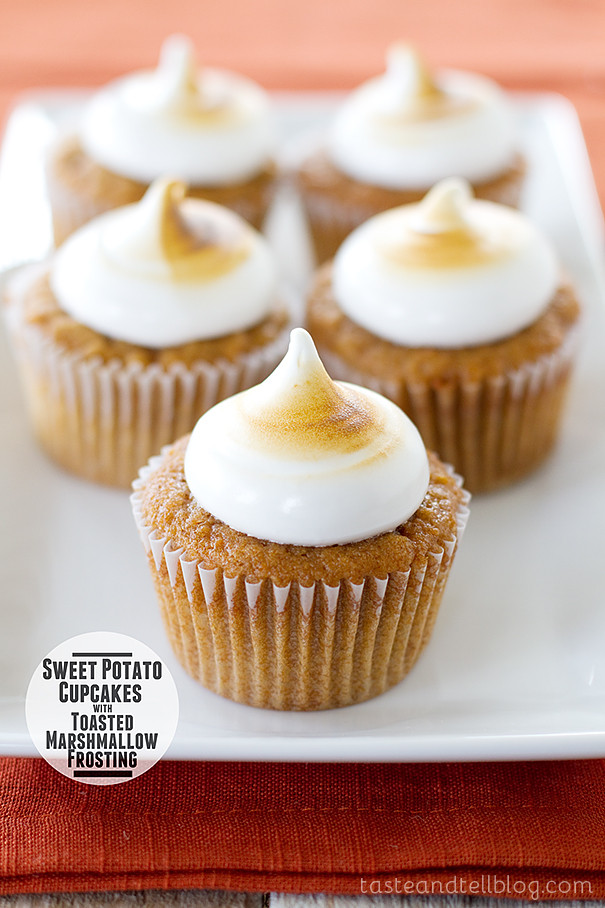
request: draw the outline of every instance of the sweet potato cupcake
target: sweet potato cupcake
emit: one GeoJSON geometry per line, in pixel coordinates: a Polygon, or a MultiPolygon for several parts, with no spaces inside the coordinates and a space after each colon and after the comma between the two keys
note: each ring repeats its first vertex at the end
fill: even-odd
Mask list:
{"type": "Polygon", "coordinates": [[[330,380],[307,333],[295,328],[287,356],[266,381],[213,407],[199,421],[190,437],[185,437],[150,462],[134,485],[133,510],[147,553],[167,634],[183,668],[210,690],[248,705],[289,710],[316,710],[350,705],[374,697],[400,681],[413,665],[430,637],[456,548],[468,514],[468,496],[457,477],[433,455],[428,455],[415,427],[396,405],[370,390],[330,380]]]}
{"type": "Polygon", "coordinates": [[[573,290],[561,273],[549,243],[524,215],[507,207],[472,198],[468,184],[448,179],[434,188],[423,201],[380,214],[356,230],[344,243],[334,260],[319,270],[308,299],[306,323],[332,376],[364,384],[388,396],[406,411],[419,429],[426,444],[464,476],[466,486],[473,492],[490,490],[519,479],[543,463],[555,443],[576,346],[580,308],[573,290]]]}
{"type": "Polygon", "coordinates": [[[157,70],[135,72],[112,82],[95,94],[87,105],[77,131],[61,138],[52,149],[47,168],[47,179],[56,246],[81,225],[105,211],[139,201],[153,180],[169,174],[187,183],[189,194],[229,207],[260,230],[276,186],[273,127],[267,95],[255,83],[235,73],[209,68],[197,72],[192,46],[185,37],[175,36],[165,41],[157,70]]]}
{"type": "Polygon", "coordinates": [[[261,380],[271,372],[287,347],[289,314],[278,298],[275,261],[263,237],[231,211],[198,199],[184,198],[185,186],[165,179],[153,184],[141,202],[99,216],[72,235],[46,264],[25,270],[8,291],[6,312],[34,430],[44,449],[63,467],[90,480],[128,488],[141,465],[163,445],[191,430],[199,416],[216,402],[261,380]]]}
{"type": "Polygon", "coordinates": [[[397,44],[389,50],[386,73],[363,84],[345,100],[323,144],[306,157],[294,175],[306,212],[319,264],[333,257],[346,235],[373,215],[388,209],[417,201],[440,179],[459,176],[470,181],[477,197],[517,207],[525,169],[514,119],[507,98],[495,83],[484,77],[466,72],[444,70],[431,75],[414,49],[397,44]]]}

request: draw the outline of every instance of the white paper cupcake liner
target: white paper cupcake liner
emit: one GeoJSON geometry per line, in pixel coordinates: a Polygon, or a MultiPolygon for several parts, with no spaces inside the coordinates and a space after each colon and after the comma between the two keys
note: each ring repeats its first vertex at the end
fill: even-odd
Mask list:
{"type": "Polygon", "coordinates": [[[135,519],[149,562],[167,635],[181,664],[192,677],[214,692],[252,706],[288,710],[312,710],[334,708],[361,702],[388,690],[408,673],[430,636],[454,556],[468,517],[468,494],[464,494],[457,515],[456,533],[450,538],[433,543],[429,551],[418,551],[407,570],[381,577],[367,576],[359,584],[344,578],[332,585],[319,578],[311,586],[294,581],[282,587],[268,578],[259,582],[185,557],[184,550],[143,522],[141,510],[142,485],[160,461],[158,456],[142,469],[131,499],[135,519]]]}
{"type": "Polygon", "coordinates": [[[419,430],[427,447],[453,466],[464,478],[465,486],[473,493],[487,491],[518,480],[539,466],[551,451],[555,443],[572,365],[577,349],[579,332],[573,329],[558,349],[518,368],[482,381],[435,384],[378,379],[356,369],[319,343],[318,350],[326,368],[333,378],[364,385],[392,399],[408,414],[419,430]]]}
{"type": "Polygon", "coordinates": [[[262,195],[261,199],[249,198],[244,195],[229,201],[228,207],[259,231],[262,231],[277,190],[276,184],[273,186],[268,186],[262,195]]]}
{"type": "Polygon", "coordinates": [[[347,199],[341,200],[309,191],[302,194],[303,208],[305,212],[317,262],[320,265],[333,258],[344,240],[356,228],[378,212],[366,206],[356,206],[348,203],[347,199]]]}
{"type": "Polygon", "coordinates": [[[53,166],[50,162],[46,172],[46,186],[52,219],[54,245],[58,246],[72,233],[94,218],[115,207],[110,204],[103,204],[97,199],[78,193],[61,182],[53,172],[53,166]]]}
{"type": "Polygon", "coordinates": [[[18,323],[8,317],[34,430],[41,444],[56,461],[70,471],[90,480],[129,488],[140,466],[164,446],[190,431],[199,417],[215,403],[263,380],[284,356],[288,341],[288,330],[284,329],[271,343],[239,357],[237,363],[219,359],[213,363],[198,361],[191,365],[175,363],[165,368],[157,364],[123,363],[116,360],[103,363],[98,357],[86,359],[80,354],[63,350],[34,327],[18,323]]]}

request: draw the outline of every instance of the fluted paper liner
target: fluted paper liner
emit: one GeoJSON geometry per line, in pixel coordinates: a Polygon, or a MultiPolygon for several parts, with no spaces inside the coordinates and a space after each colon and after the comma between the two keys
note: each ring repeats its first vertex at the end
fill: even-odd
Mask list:
{"type": "Polygon", "coordinates": [[[97,199],[80,194],[63,184],[47,169],[46,187],[51,210],[54,244],[58,247],[68,236],[93,219],[115,207],[109,200],[105,205],[97,199]]]}
{"type": "Polygon", "coordinates": [[[355,369],[318,343],[318,350],[326,368],[333,378],[364,385],[390,398],[408,414],[419,430],[426,445],[464,477],[465,486],[473,493],[489,491],[522,478],[540,465],[551,451],[555,443],[578,340],[578,330],[572,330],[558,349],[518,368],[480,381],[464,381],[436,384],[379,379],[355,369]]]}
{"type": "Polygon", "coordinates": [[[289,330],[284,330],[271,343],[240,356],[237,362],[218,360],[213,363],[198,361],[191,365],[176,363],[166,368],[158,364],[122,363],[116,360],[104,362],[97,358],[84,359],[80,354],[63,350],[33,327],[22,324],[9,316],[8,321],[13,337],[29,410],[37,437],[50,456],[66,469],[87,479],[111,485],[129,488],[139,469],[158,450],[191,430],[199,417],[217,402],[262,381],[280,361],[287,347],[289,330]]]}
{"type": "Polygon", "coordinates": [[[382,577],[368,576],[359,584],[344,577],[333,586],[320,579],[308,586],[295,581],[281,587],[270,579],[254,582],[244,575],[229,576],[223,569],[205,566],[201,560],[188,560],[170,539],[142,522],[139,488],[161,459],[153,457],[134,484],[133,512],[147,555],[167,635],[178,659],[189,674],[207,688],[230,699],[253,706],[286,710],[316,710],[351,705],[378,695],[399,682],[407,674],[430,637],[454,555],[468,517],[468,493],[464,496],[457,515],[456,535],[434,543],[430,551],[417,552],[407,570],[382,577]]]}

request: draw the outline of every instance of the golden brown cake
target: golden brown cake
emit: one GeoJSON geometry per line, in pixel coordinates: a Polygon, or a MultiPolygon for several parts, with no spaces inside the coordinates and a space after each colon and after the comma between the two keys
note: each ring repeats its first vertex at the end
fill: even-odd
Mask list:
{"type": "Polygon", "coordinates": [[[448,70],[431,74],[413,49],[395,44],[388,52],[386,73],[363,84],[345,100],[324,140],[293,171],[292,178],[302,200],[319,265],[333,257],[346,236],[367,219],[383,211],[420,200],[436,181],[449,177],[461,177],[469,180],[477,197],[516,207],[519,203],[525,174],[525,160],[520,152],[516,126],[507,98],[494,83],[478,75],[448,70]]]}
{"type": "Polygon", "coordinates": [[[77,133],[60,136],[50,152],[46,170],[48,194],[51,207],[55,245],[91,219],[111,209],[139,201],[154,180],[165,176],[178,177],[188,184],[188,194],[228,207],[260,230],[277,188],[277,171],[274,159],[274,142],[267,98],[258,86],[237,74],[213,69],[197,72],[192,45],[183,38],[174,36],[165,42],[157,70],[129,74],[98,91],[86,106],[77,133]]]}
{"type": "Polygon", "coordinates": [[[183,199],[184,187],[168,182],[154,184],[142,202],[97,219],[72,236],[48,264],[27,268],[9,288],[6,301],[7,317],[34,431],[43,448],[64,468],[90,480],[128,488],[139,469],[155,451],[191,429],[201,414],[214,403],[265,378],[280,359],[287,344],[289,313],[276,297],[273,266],[264,240],[236,216],[206,202],[183,199]],[[216,290],[221,278],[231,290],[232,311],[226,311],[216,290]],[[255,288],[246,270],[256,258],[262,286],[255,288]],[[120,228],[119,244],[113,249],[117,224],[120,228]],[[97,243],[104,253],[96,258],[97,243]],[[140,331],[141,343],[133,342],[140,331]]]}
{"type": "MultiPolygon", "coordinates": [[[[388,236],[394,235],[402,257],[399,273],[392,254],[385,265],[385,275],[401,280],[398,301],[388,313],[382,307],[378,289],[368,296],[365,314],[357,300],[354,313],[344,302],[348,292],[341,279],[335,288],[334,267],[349,267],[351,283],[362,279],[354,273],[361,256],[358,246],[344,245],[341,258],[320,268],[307,301],[307,325],[332,376],[375,388],[401,406],[418,427],[426,444],[464,476],[465,484],[472,492],[488,491],[521,478],[545,461],[556,440],[577,343],[580,308],[572,287],[560,278],[553,263],[540,263],[548,273],[544,278],[529,270],[529,278],[537,284],[538,299],[528,296],[528,303],[539,308],[534,317],[519,313],[526,324],[515,331],[496,326],[496,337],[478,342],[472,331],[491,329],[490,319],[508,318],[512,303],[505,293],[520,294],[505,269],[520,250],[512,246],[500,262],[493,262],[491,277],[487,260],[474,262],[479,277],[465,281],[463,266],[450,263],[445,270],[437,263],[440,255],[461,256],[465,242],[456,233],[469,203],[457,195],[461,211],[435,210],[460,189],[445,183],[432,194],[431,230],[417,220],[423,206],[430,206],[431,199],[393,214],[388,236]],[[442,345],[428,343],[419,335],[415,344],[392,337],[399,331],[413,333],[416,318],[435,319],[435,335],[442,345]],[[452,343],[447,342],[447,331],[455,335],[452,343]],[[472,340],[463,345],[464,330],[472,340]],[[409,233],[411,216],[417,219],[409,233]],[[438,287],[438,302],[432,295],[438,287]]],[[[506,232],[495,230],[489,240],[478,231],[469,237],[470,248],[495,249],[506,232]]],[[[389,244],[379,241],[379,255],[383,255],[389,244]]],[[[514,234],[515,222],[507,226],[514,234]]],[[[546,255],[541,247],[535,255],[546,255]]]]}
{"type": "Polygon", "coordinates": [[[275,709],[306,710],[346,706],[376,696],[400,681],[413,666],[431,634],[457,544],[466,521],[468,497],[458,478],[433,455],[427,455],[415,429],[398,409],[368,390],[342,387],[332,383],[297,328],[287,357],[263,385],[220,404],[199,421],[192,438],[185,437],[150,462],[134,485],[133,510],[145,546],[168,638],[185,670],[210,690],[242,703],[275,709]],[[382,529],[364,536],[377,497],[382,529]],[[215,515],[222,506],[231,514],[230,524],[215,515]],[[328,541],[341,534],[360,538],[338,543],[328,541]],[[206,495],[212,502],[212,512],[199,503],[206,495]],[[356,499],[346,492],[350,481],[357,489],[356,499]],[[286,423],[276,414],[291,413],[286,423]],[[398,508],[407,518],[397,523],[398,508]],[[293,505],[293,489],[300,502],[293,505]]]}

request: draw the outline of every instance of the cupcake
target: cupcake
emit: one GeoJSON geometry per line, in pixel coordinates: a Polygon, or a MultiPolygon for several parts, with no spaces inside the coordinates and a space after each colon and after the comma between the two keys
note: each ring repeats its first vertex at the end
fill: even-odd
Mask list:
{"type": "Polygon", "coordinates": [[[87,479],[127,488],[150,455],[192,428],[201,414],[218,401],[261,380],[270,373],[287,348],[289,316],[279,301],[274,260],[264,239],[237,215],[212,203],[184,196],[185,186],[169,179],[155,182],[140,202],[103,214],[72,234],[48,262],[22,272],[8,292],[6,312],[35,432],[43,448],[63,467],[87,479]]]}
{"type": "Polygon", "coordinates": [[[418,427],[426,444],[464,476],[466,486],[473,492],[490,490],[521,478],[543,462],[555,442],[575,351],[580,311],[574,292],[560,272],[551,246],[526,217],[510,208],[473,198],[467,183],[452,179],[435,186],[422,202],[405,206],[375,216],[347,239],[332,262],[318,271],[308,299],[306,323],[332,376],[364,384],[384,394],[401,406],[418,427]]]}
{"type": "Polygon", "coordinates": [[[293,330],[289,351],[275,371],[262,384],[217,404],[202,417],[191,433],[153,458],[134,484],[133,507],[152,573],[167,634],[180,662],[190,675],[216,693],[247,705],[286,710],[314,710],[345,706],[367,700],[397,684],[411,668],[430,637],[455,551],[468,514],[468,497],[456,476],[425,448],[415,427],[396,405],[371,390],[330,380],[307,333],[301,328],[293,330]]]}
{"type": "Polygon", "coordinates": [[[169,174],[187,183],[189,194],[229,207],[260,230],[275,189],[274,134],[267,96],[254,82],[234,73],[209,68],[197,72],[192,47],[186,38],[175,35],[164,43],[157,70],[136,72],[116,80],[95,94],[87,105],[76,133],[61,137],[52,149],[47,168],[47,181],[56,246],[73,231],[102,212],[139,201],[153,180],[169,174]]]}
{"type": "Polygon", "coordinates": [[[319,264],[333,257],[346,235],[373,215],[388,209],[420,200],[435,183],[447,177],[461,177],[470,181],[477,197],[517,207],[525,170],[515,123],[508,99],[496,84],[484,77],[465,72],[447,70],[431,75],[417,54],[405,45],[394,45],[388,53],[386,74],[368,81],[350,95],[338,113],[323,145],[307,156],[295,174],[295,182],[302,198],[319,264]]]}

